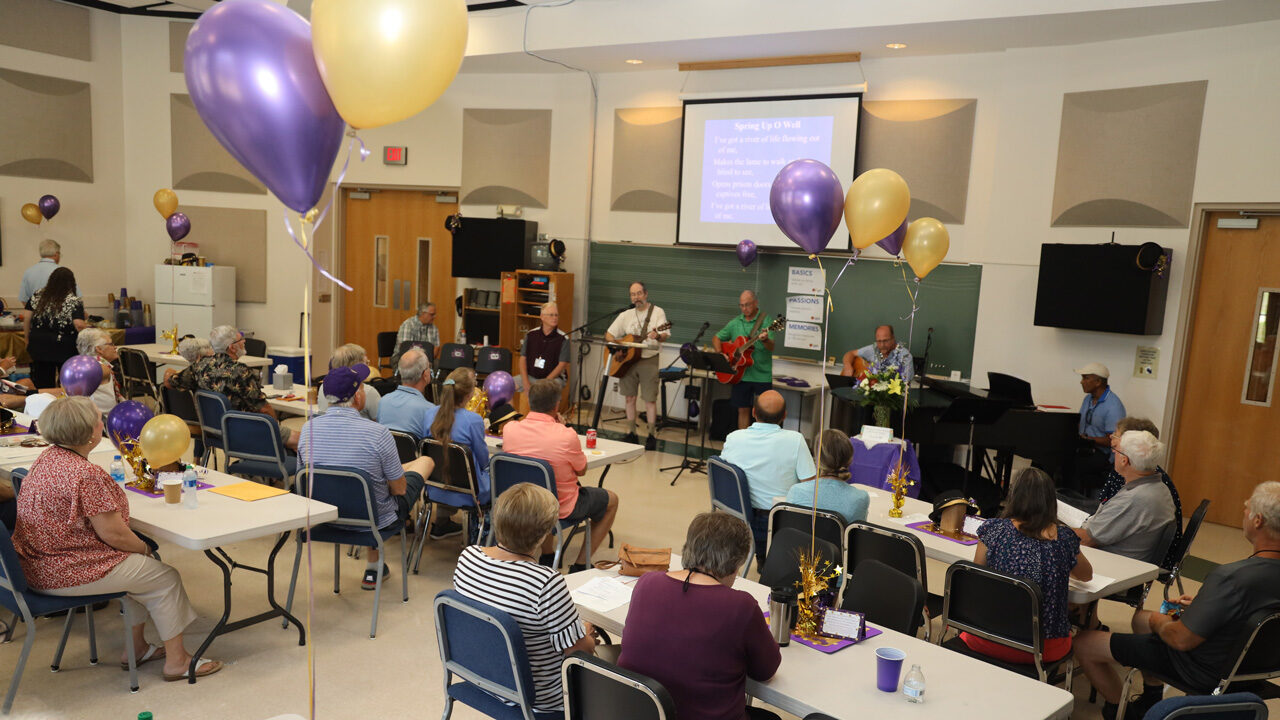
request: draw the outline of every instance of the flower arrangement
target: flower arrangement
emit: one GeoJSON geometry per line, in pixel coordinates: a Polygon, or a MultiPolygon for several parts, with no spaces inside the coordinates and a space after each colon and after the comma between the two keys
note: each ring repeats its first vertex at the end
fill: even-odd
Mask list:
{"type": "Polygon", "coordinates": [[[890,427],[890,410],[902,407],[905,387],[897,368],[889,367],[878,373],[868,373],[858,385],[861,394],[860,403],[872,407],[876,424],[885,427],[890,427]]]}

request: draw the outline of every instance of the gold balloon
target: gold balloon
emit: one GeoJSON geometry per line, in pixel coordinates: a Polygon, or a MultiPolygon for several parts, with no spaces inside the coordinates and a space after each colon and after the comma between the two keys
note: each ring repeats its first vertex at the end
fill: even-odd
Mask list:
{"type": "Polygon", "coordinates": [[[322,79],[339,114],[354,128],[370,128],[393,123],[417,114],[440,97],[456,76],[466,47],[468,23],[465,0],[314,0],[311,7],[311,19],[313,50],[322,79]]]}
{"type": "Polygon", "coordinates": [[[33,224],[39,225],[43,218],[38,206],[32,203],[27,203],[22,206],[21,213],[24,219],[33,224]]]}
{"type": "Polygon", "coordinates": [[[918,278],[924,278],[943,261],[949,249],[949,232],[940,220],[925,217],[917,219],[908,225],[902,248],[902,255],[918,278]]]}
{"type": "Polygon", "coordinates": [[[153,197],[153,203],[159,213],[167,220],[177,209],[179,202],[176,194],[172,189],[163,188],[156,191],[153,197]]]}
{"type": "Polygon", "coordinates": [[[144,425],[139,437],[139,447],[152,467],[159,468],[181,459],[191,443],[191,436],[186,422],[173,414],[162,414],[152,418],[144,425]]]}
{"type": "Polygon", "coordinates": [[[900,227],[908,214],[911,196],[908,185],[898,173],[888,169],[879,168],[866,171],[853,181],[847,194],[844,211],[847,226],[854,246],[859,249],[864,249],[887,237],[900,227]]]}

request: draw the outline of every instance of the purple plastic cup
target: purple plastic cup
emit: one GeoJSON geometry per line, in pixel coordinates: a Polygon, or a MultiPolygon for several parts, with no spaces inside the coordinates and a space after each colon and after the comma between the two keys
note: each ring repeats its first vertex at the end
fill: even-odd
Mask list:
{"type": "Polygon", "coordinates": [[[905,653],[899,649],[886,647],[876,649],[877,665],[877,689],[886,692],[894,692],[898,690],[902,666],[905,658],[905,653]]]}

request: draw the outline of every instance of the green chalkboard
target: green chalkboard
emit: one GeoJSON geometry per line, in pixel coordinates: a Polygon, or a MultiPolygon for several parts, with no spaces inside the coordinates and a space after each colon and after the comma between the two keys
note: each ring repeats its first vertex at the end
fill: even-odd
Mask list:
{"type": "MultiPolygon", "coordinates": [[[[814,267],[816,263],[799,254],[761,254],[756,263],[743,271],[731,250],[591,242],[589,263],[588,318],[628,303],[627,288],[633,279],[645,282],[652,300],[663,308],[673,324],[671,342],[690,342],[704,321],[711,323],[708,333],[714,333],[736,314],[738,294],[745,289],[756,290],[765,313],[785,314],[789,267],[814,267]]],[[[892,324],[901,343],[908,343],[910,304],[902,271],[914,288],[914,276],[908,267],[885,260],[861,259],[848,268],[832,290],[833,307],[827,332],[828,356],[839,358],[847,350],[872,343],[876,325],[892,324]]],[[[943,265],[934,270],[921,284],[911,351],[923,354],[928,327],[934,328],[928,371],[944,375],[958,369],[967,378],[971,371],[982,267],[975,265],[943,265]]],[[[821,352],[785,347],[785,337],[780,337],[774,356],[819,361],[821,352]]],[[[835,280],[847,257],[822,258],[829,286],[835,280]]],[[[602,334],[608,322],[602,321],[593,330],[602,334]]]]}

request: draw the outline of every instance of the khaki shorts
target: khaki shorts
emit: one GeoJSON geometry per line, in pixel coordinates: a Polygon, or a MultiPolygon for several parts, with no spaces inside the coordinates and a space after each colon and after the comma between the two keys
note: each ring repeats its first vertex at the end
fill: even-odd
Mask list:
{"type": "Polygon", "coordinates": [[[637,392],[645,402],[656,402],[659,391],[659,355],[637,361],[620,379],[619,390],[624,397],[636,396],[637,392]]]}

